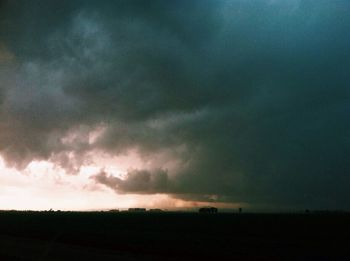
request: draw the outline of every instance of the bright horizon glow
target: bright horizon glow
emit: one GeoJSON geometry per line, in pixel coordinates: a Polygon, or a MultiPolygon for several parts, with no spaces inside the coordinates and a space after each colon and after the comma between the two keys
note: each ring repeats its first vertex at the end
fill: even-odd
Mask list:
{"type": "MultiPolygon", "coordinates": [[[[74,175],[65,173],[63,169],[57,168],[53,163],[46,161],[33,161],[22,171],[7,167],[3,160],[0,156],[0,189],[0,209],[5,210],[49,210],[49,209],[66,211],[70,210],[81,211],[92,210],[125,209],[135,207],[171,209],[193,208],[208,205],[208,202],[202,202],[186,201],[173,198],[169,195],[163,194],[142,195],[132,194],[117,194],[113,191],[105,186],[96,184],[90,177],[98,172],[100,168],[94,165],[88,166],[83,166],[78,174],[74,175]]],[[[120,169],[116,166],[112,164],[104,169],[110,172],[123,174],[126,166],[120,169]]],[[[236,208],[240,206],[239,204],[225,203],[212,204],[224,208],[236,208]]]]}

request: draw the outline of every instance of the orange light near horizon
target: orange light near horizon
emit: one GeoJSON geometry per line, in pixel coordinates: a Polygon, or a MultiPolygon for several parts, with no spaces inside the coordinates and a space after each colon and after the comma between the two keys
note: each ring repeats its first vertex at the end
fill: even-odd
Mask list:
{"type": "MultiPolygon", "coordinates": [[[[117,194],[112,190],[102,185],[95,183],[90,177],[98,172],[102,167],[95,165],[82,166],[80,172],[75,175],[68,174],[62,169],[56,166],[52,162],[46,161],[33,161],[21,172],[13,168],[8,168],[0,155],[0,209],[7,210],[15,209],[18,210],[47,210],[51,209],[58,210],[79,210],[77,211],[90,210],[125,209],[135,207],[151,208],[172,209],[196,208],[209,205],[215,206],[221,208],[236,208],[241,206],[240,204],[226,203],[200,202],[178,199],[166,194],[117,194]]],[[[130,165],[121,163],[122,169],[111,163],[104,168],[109,172],[115,175],[122,175],[130,165]]],[[[123,157],[112,162],[122,163],[123,157]]],[[[103,163],[109,162],[104,158],[103,163]]],[[[129,158],[126,162],[133,162],[129,158]]]]}

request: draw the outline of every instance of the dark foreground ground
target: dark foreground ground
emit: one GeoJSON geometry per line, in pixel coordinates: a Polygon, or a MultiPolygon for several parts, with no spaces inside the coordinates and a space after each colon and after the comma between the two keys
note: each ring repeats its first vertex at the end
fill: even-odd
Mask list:
{"type": "Polygon", "coordinates": [[[350,260],[350,215],[342,213],[334,214],[211,214],[187,213],[119,213],[99,212],[87,213],[65,212],[0,212],[0,260],[350,260]]]}

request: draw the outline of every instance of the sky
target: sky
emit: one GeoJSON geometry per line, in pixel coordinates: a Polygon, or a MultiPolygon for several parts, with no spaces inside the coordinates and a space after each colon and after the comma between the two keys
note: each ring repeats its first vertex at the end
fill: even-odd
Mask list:
{"type": "Polygon", "coordinates": [[[346,0],[153,0],[92,1],[88,0],[0,0],[0,209],[45,209],[84,210],[137,207],[158,208],[192,208],[209,205],[225,208],[292,210],[299,209],[350,209],[350,167],[348,158],[350,154],[350,2],[346,0]]]}

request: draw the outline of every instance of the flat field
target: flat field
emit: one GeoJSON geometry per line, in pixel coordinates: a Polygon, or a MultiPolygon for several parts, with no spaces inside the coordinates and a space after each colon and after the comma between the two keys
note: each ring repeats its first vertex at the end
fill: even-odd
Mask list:
{"type": "Polygon", "coordinates": [[[21,212],[1,211],[0,216],[0,260],[209,260],[346,260],[350,259],[350,215],[345,213],[299,214],[235,214],[225,213],[211,214],[166,212],[162,213],[94,212],[21,212]]]}

